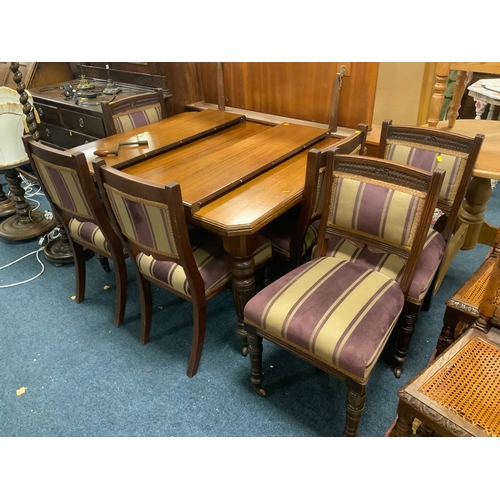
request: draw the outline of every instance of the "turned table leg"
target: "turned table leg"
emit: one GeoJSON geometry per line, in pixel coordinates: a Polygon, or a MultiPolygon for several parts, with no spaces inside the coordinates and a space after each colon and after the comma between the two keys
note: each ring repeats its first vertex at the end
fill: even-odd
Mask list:
{"type": "Polygon", "coordinates": [[[248,353],[248,343],[246,331],[244,325],[244,308],[246,304],[255,294],[255,279],[254,274],[255,268],[254,264],[253,253],[257,247],[258,243],[258,234],[247,236],[224,237],[224,247],[232,256],[231,266],[232,270],[232,291],[234,304],[237,316],[237,332],[241,339],[242,343],[242,355],[246,356],[248,353]]]}

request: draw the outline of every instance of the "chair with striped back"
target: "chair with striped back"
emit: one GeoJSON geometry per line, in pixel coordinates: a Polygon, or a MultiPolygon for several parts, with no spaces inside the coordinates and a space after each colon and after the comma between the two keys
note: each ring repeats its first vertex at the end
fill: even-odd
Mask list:
{"type": "Polygon", "coordinates": [[[153,92],[126,97],[121,99],[118,97],[111,102],[105,102],[101,103],[102,110],[105,129],[108,136],[130,130],[148,124],[157,122],[167,117],[167,111],[162,89],[158,89],[153,92]]]}
{"type": "Polygon", "coordinates": [[[123,322],[127,296],[126,252],[118,235],[113,228],[97,191],[84,153],[80,152],[70,154],[35,141],[31,135],[24,135],[23,141],[34,172],[51,205],[53,212],[67,233],[76,271],[76,303],[84,301],[86,280],[85,249],[89,249],[97,254],[113,261],[116,280],[116,304],[114,316],[114,326],[120,326],[123,322]]]}
{"type": "MultiPolygon", "coordinates": [[[[326,155],[316,155],[313,151],[308,154],[305,184],[301,203],[297,205],[264,227],[260,232],[272,242],[273,254],[281,256],[290,263],[290,267],[294,268],[301,264],[309,256],[316,241],[324,195],[323,181],[326,168],[326,155]]],[[[363,155],[365,151],[366,136],[368,131],[368,124],[359,124],[354,133],[331,146],[335,148],[339,154],[346,154],[363,155]]]]}
{"type": "MultiPolygon", "coordinates": [[[[202,353],[206,327],[206,301],[225,290],[231,279],[231,256],[224,250],[221,238],[195,227],[188,230],[185,217],[180,185],[176,183],[162,185],[135,177],[106,166],[104,160],[95,160],[93,164],[98,185],[113,225],[120,233],[124,245],[128,250],[137,278],[140,293],[141,319],[140,343],[144,345],[149,341],[152,317],[152,300],[151,282],[193,303],[193,337],[187,372],[188,377],[193,377],[197,372],[202,353]]],[[[271,243],[262,237],[259,246],[253,255],[257,265],[271,256],[271,243]]]]}
{"type": "Polygon", "coordinates": [[[429,232],[423,255],[415,276],[415,281],[405,305],[404,323],[400,331],[392,362],[396,376],[400,376],[421,307],[429,307],[432,295],[436,293],[454,256],[463,243],[468,228],[464,223],[456,230],[458,214],[484,138],[480,133],[473,138],[462,136],[451,132],[434,129],[393,125],[391,120],[385,120],[382,125],[378,157],[405,164],[430,172],[437,168],[444,170],[446,175],[439,196],[437,207],[438,218],[429,232]]]}
{"type": "Polygon", "coordinates": [[[343,436],[355,436],[364,407],[367,381],[401,313],[426,237],[444,174],[440,169],[432,174],[385,160],[362,156],[336,155],[334,149],[325,153],[316,150],[315,155],[327,154],[327,169],[325,183],[325,201],[321,217],[317,244],[313,253],[313,259],[286,274],[255,295],[245,306],[245,318],[251,362],[251,380],[257,392],[264,396],[262,365],[263,358],[262,337],[345,382],[347,389],[346,420],[343,436]],[[366,268],[346,259],[325,256],[329,232],[347,236],[361,246],[365,245],[391,252],[406,262],[402,272],[396,279],[376,270],[366,268]]]}

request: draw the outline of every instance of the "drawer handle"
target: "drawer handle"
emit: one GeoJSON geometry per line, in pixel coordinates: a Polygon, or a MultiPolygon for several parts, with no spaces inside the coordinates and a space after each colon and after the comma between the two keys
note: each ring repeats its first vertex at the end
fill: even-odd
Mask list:
{"type": "Polygon", "coordinates": [[[84,128],[85,124],[83,118],[79,118],[79,126],[82,128],[84,128]]]}
{"type": "Polygon", "coordinates": [[[42,108],[39,108],[38,111],[38,115],[41,117],[43,117],[44,113],[42,108]]]}
{"type": "Polygon", "coordinates": [[[45,131],[47,137],[50,137],[51,136],[51,132],[50,129],[46,128],[45,131]]]}

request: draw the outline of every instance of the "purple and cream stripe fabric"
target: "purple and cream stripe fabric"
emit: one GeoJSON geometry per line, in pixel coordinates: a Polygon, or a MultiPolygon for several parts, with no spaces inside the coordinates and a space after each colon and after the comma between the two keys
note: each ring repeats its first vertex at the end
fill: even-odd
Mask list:
{"type": "Polygon", "coordinates": [[[90,246],[96,248],[103,254],[108,257],[112,256],[110,250],[108,243],[99,227],[95,224],[91,222],[80,222],[75,219],[71,219],[68,226],[71,238],[85,247],[90,246]]]}
{"type": "Polygon", "coordinates": [[[329,226],[368,235],[382,241],[386,241],[401,248],[409,249],[413,243],[415,225],[421,213],[424,201],[420,197],[419,193],[410,189],[402,191],[391,188],[391,184],[381,183],[370,183],[354,178],[343,177],[338,173],[333,186],[334,202],[330,205],[329,226]]]}
{"type": "Polygon", "coordinates": [[[440,200],[451,206],[455,198],[458,187],[463,174],[468,155],[458,156],[456,152],[449,154],[439,151],[414,147],[408,145],[396,143],[389,143],[385,152],[385,158],[392,161],[412,166],[428,172],[433,173],[437,167],[445,171],[445,178],[439,196],[440,200]]]}
{"type": "MultiPolygon", "coordinates": [[[[206,232],[203,238],[197,238],[197,244],[193,246],[193,254],[205,287],[206,296],[210,294],[227,283],[231,278],[231,256],[224,249],[221,239],[206,232]]],[[[159,261],[141,252],[137,257],[136,261],[142,274],[146,276],[160,281],[184,295],[188,297],[192,294],[184,270],[180,265],[170,261],[159,261]]],[[[272,257],[270,241],[260,236],[259,246],[254,253],[255,266],[272,257]]]]}
{"type": "Polygon", "coordinates": [[[48,193],[46,193],[55,204],[69,213],[86,218],[93,218],[90,208],[87,203],[75,170],[50,163],[42,160],[34,154],[33,159],[35,163],[38,173],[48,193]]]}
{"type": "Polygon", "coordinates": [[[114,122],[117,133],[118,133],[134,129],[138,127],[157,122],[162,119],[160,106],[156,106],[135,110],[134,112],[121,115],[117,115],[113,117],[114,122]]]}
{"type": "MultiPolygon", "coordinates": [[[[328,241],[326,256],[354,262],[366,269],[372,269],[382,273],[392,279],[398,281],[401,277],[405,262],[400,256],[344,238],[338,235],[330,235],[328,241]]],[[[446,243],[441,234],[430,228],[406,300],[418,304],[422,303],[436,273],[445,250],[446,243]]]]}
{"type": "Polygon", "coordinates": [[[121,232],[130,240],[146,248],[157,252],[169,257],[177,258],[178,254],[172,230],[171,222],[168,208],[166,205],[147,201],[143,199],[127,195],[106,185],[105,188],[111,205],[116,218],[120,226],[121,232]]]}
{"type": "Polygon", "coordinates": [[[325,257],[313,260],[297,268],[263,289],[247,303],[244,310],[245,322],[314,356],[326,364],[337,368],[361,382],[366,381],[378,358],[403,308],[404,296],[397,283],[383,274],[340,259],[325,257]]]}
{"type": "MultiPolygon", "coordinates": [[[[271,241],[273,250],[277,253],[283,254],[285,257],[290,258],[290,246],[298,220],[299,212],[293,209],[289,212],[285,212],[283,215],[272,221],[259,232],[271,241]]],[[[306,253],[315,243],[318,235],[318,225],[311,225],[307,228],[305,239],[302,246],[302,254],[306,253]]]]}

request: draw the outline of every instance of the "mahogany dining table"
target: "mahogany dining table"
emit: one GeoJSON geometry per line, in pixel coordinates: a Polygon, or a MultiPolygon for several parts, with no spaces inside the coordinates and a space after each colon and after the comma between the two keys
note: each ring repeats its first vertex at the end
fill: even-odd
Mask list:
{"type": "Polygon", "coordinates": [[[104,157],[106,164],[135,176],[162,184],[177,182],[181,187],[187,223],[204,228],[220,236],[227,251],[231,254],[232,280],[232,291],[237,318],[237,331],[243,343],[242,353],[246,355],[248,346],[243,321],[243,308],[255,292],[254,263],[252,255],[257,246],[259,229],[301,201],[304,186],[308,151],[313,148],[321,149],[334,144],[339,138],[331,137],[324,127],[284,122],[275,126],[248,120],[244,115],[211,109],[182,113],[152,124],[101,139],[69,150],[69,152],[84,151],[91,171],[93,161],[99,158],[93,152],[99,150],[115,150],[120,143],[148,140],[148,145],[121,145],[117,155],[104,157]]]}

